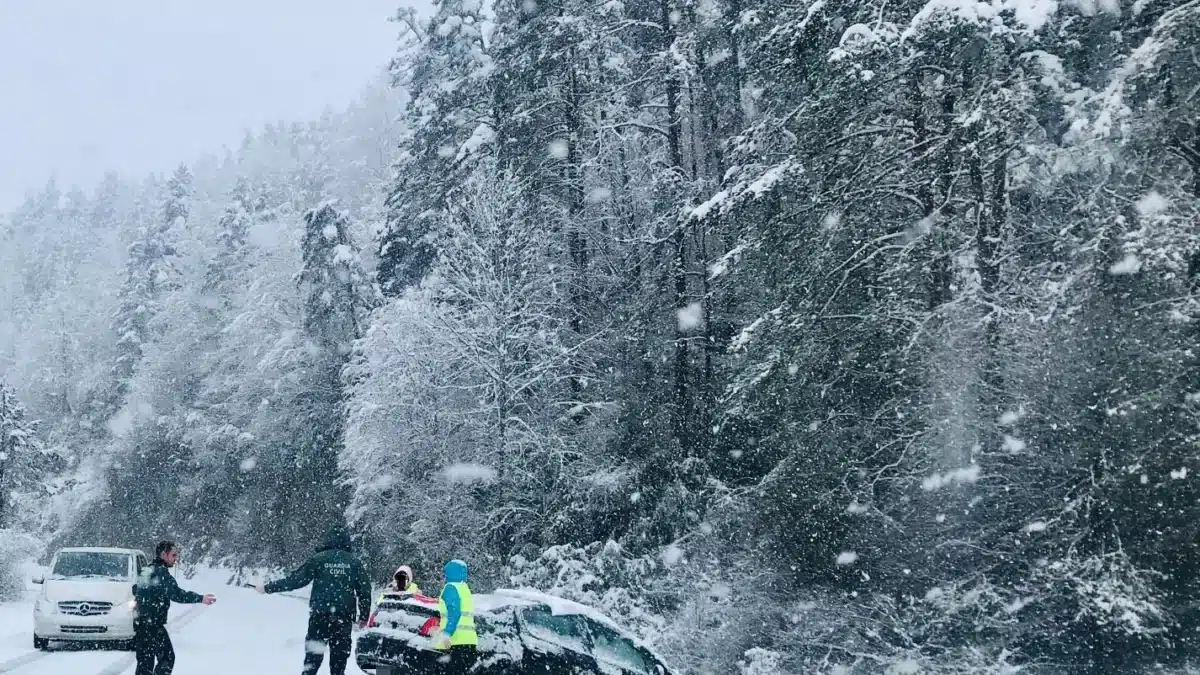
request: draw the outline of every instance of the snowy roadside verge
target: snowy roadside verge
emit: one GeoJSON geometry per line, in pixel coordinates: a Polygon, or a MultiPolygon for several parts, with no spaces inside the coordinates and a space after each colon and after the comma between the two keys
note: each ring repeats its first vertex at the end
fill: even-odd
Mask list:
{"type": "Polygon", "coordinates": [[[36,596],[42,587],[32,583],[32,579],[42,568],[32,561],[15,565],[15,573],[20,577],[19,581],[22,589],[19,599],[0,603],[0,662],[6,661],[29,651],[32,647],[33,610],[36,596]]]}

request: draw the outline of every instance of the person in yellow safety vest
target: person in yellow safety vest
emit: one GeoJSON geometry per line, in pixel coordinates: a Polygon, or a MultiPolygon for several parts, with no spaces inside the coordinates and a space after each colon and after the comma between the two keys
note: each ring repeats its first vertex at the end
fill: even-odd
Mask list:
{"type": "Polygon", "coordinates": [[[460,560],[452,560],[445,565],[444,570],[446,582],[442,590],[439,601],[441,620],[435,644],[439,650],[448,651],[449,661],[447,673],[455,675],[467,673],[474,665],[477,659],[478,637],[475,624],[475,608],[471,592],[466,583],[468,574],[467,564],[460,560]]]}
{"type": "Polygon", "coordinates": [[[421,592],[419,587],[413,581],[414,575],[412,569],[406,565],[402,565],[394,572],[392,583],[388,586],[380,597],[378,602],[382,602],[387,595],[392,594],[416,594],[421,592]]]}

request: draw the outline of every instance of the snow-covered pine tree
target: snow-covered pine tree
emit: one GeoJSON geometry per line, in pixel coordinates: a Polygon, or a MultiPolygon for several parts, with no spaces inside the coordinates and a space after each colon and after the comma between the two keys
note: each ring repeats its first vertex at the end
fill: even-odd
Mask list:
{"type": "Polygon", "coordinates": [[[48,465],[35,435],[36,423],[26,418],[25,409],[16,398],[16,394],[4,381],[0,380],[0,529],[10,526],[16,518],[14,499],[15,493],[28,491],[34,488],[54,467],[48,465]]]}
{"type": "Polygon", "coordinates": [[[142,224],[134,241],[129,245],[123,285],[120,294],[120,304],[112,327],[116,335],[116,360],[111,370],[115,386],[100,413],[110,416],[123,405],[132,379],[144,352],[144,345],[152,338],[151,323],[157,312],[162,295],[176,286],[178,280],[174,261],[177,253],[172,234],[182,227],[187,218],[191,191],[191,175],[188,167],[180,165],[167,183],[159,216],[142,224]]]}
{"type": "Polygon", "coordinates": [[[541,546],[573,535],[590,521],[577,519],[589,506],[583,503],[569,507],[586,476],[595,472],[602,459],[580,453],[572,440],[575,399],[569,382],[575,346],[562,340],[571,335],[570,318],[557,310],[566,299],[552,260],[557,260],[558,242],[544,236],[544,225],[529,213],[522,184],[492,165],[464,184],[449,204],[445,245],[425,289],[382,307],[370,334],[362,341],[351,371],[354,382],[348,440],[340,464],[357,491],[350,511],[385,551],[404,545],[421,554],[418,562],[431,566],[446,555],[467,555],[496,560],[528,545],[541,546]],[[389,513],[424,513],[402,541],[388,541],[389,513]]]}
{"type": "Polygon", "coordinates": [[[479,154],[485,152],[495,137],[489,78],[494,66],[489,51],[488,23],[480,0],[443,0],[435,3],[432,17],[422,24],[413,12],[401,12],[396,19],[403,27],[401,55],[392,62],[393,80],[407,91],[409,97],[402,120],[404,125],[394,182],[389,192],[387,220],[379,239],[378,282],[384,293],[394,296],[419,283],[434,265],[448,197],[479,154]]]}
{"type": "Polygon", "coordinates": [[[261,511],[254,515],[252,528],[263,528],[265,551],[292,559],[303,556],[317,533],[344,519],[347,502],[346,487],[341,479],[337,460],[344,441],[346,403],[342,371],[349,360],[354,343],[363,335],[368,315],[377,303],[376,289],[368,279],[349,236],[350,220],[329,201],[309,210],[304,217],[304,234],[301,244],[301,268],[295,278],[300,294],[300,331],[283,337],[274,348],[272,379],[275,383],[271,408],[260,408],[254,428],[262,446],[250,493],[261,511]]]}

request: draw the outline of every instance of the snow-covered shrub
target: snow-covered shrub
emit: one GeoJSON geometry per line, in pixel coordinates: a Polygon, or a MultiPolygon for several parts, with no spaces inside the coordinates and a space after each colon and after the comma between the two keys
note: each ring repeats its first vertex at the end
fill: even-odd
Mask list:
{"type": "Polygon", "coordinates": [[[26,533],[9,529],[0,530],[0,601],[8,601],[20,599],[26,587],[29,566],[36,558],[41,551],[41,543],[34,537],[26,533]]]}
{"type": "Polygon", "coordinates": [[[655,561],[631,556],[618,543],[611,541],[595,542],[583,547],[560,545],[547,548],[538,557],[529,559],[517,554],[509,559],[505,577],[516,587],[529,587],[594,607],[633,631],[646,636],[663,628],[664,618],[652,610],[648,602],[653,596],[649,583],[655,571],[655,561]]]}
{"type": "Polygon", "coordinates": [[[896,598],[884,595],[859,596],[817,592],[804,594],[777,623],[787,627],[761,636],[771,640],[771,648],[784,655],[784,672],[811,672],[826,675],[863,675],[881,673],[889,675],[1011,675],[1018,672],[1039,672],[1031,660],[1006,644],[1004,639],[986,633],[967,639],[957,637],[967,623],[986,618],[975,614],[984,593],[976,589],[938,593],[938,602],[916,597],[896,598]]]}

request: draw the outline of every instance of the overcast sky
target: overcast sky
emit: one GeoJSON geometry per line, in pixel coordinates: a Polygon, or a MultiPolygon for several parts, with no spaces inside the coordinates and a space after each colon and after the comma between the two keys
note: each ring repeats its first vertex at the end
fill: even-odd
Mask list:
{"type": "Polygon", "coordinates": [[[0,210],[14,206],[29,189],[39,188],[54,174],[64,189],[75,183],[90,189],[108,168],[137,177],[239,142],[245,131],[275,120],[302,120],[317,116],[326,104],[340,106],[350,102],[395,52],[397,27],[387,20],[404,0],[0,0],[0,210]]]}

